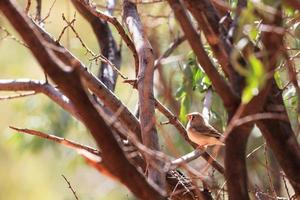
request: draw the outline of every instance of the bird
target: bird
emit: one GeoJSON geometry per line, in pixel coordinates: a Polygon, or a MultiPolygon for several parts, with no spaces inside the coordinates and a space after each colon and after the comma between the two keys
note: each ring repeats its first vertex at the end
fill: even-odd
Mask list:
{"type": "Polygon", "coordinates": [[[224,136],[220,133],[208,123],[204,120],[204,118],[201,113],[197,112],[193,112],[188,114],[187,113],[188,121],[186,128],[187,134],[189,139],[193,142],[197,144],[200,149],[205,149],[209,146],[218,145],[225,145],[220,139],[224,138],[224,136]]]}

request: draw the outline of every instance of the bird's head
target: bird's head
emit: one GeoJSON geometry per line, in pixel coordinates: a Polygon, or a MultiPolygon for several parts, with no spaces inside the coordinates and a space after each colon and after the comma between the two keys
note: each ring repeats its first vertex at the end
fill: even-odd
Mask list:
{"type": "Polygon", "coordinates": [[[187,117],[190,123],[193,124],[204,124],[205,122],[204,118],[201,113],[197,112],[194,112],[187,114],[187,117]]]}

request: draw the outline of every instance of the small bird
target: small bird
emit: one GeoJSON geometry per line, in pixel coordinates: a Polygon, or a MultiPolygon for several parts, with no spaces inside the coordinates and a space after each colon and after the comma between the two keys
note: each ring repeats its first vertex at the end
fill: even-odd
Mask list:
{"type": "Polygon", "coordinates": [[[186,125],[187,134],[190,140],[197,144],[198,144],[200,149],[204,149],[208,146],[217,145],[225,145],[220,139],[224,137],[223,135],[216,130],[209,124],[206,122],[201,114],[197,112],[192,112],[187,115],[189,121],[188,122],[187,127],[186,125]]]}

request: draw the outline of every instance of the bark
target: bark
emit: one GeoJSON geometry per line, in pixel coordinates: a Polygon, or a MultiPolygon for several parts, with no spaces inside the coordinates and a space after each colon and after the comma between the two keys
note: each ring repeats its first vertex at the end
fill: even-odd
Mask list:
{"type": "Polygon", "coordinates": [[[112,24],[116,29],[128,47],[131,51],[132,51],[135,62],[136,74],[136,76],[138,72],[139,60],[137,53],[136,48],[129,36],[127,34],[123,27],[118,21],[115,17],[108,15],[96,9],[96,8],[90,1],[80,0],[72,0],[77,2],[80,4],[90,12],[90,14],[92,14],[96,17],[112,24]]]}
{"type": "Polygon", "coordinates": [[[210,0],[184,0],[185,4],[187,8],[192,14],[197,21],[199,26],[203,31],[208,43],[211,47],[213,52],[224,72],[226,76],[227,76],[236,92],[242,89],[244,85],[243,83],[243,79],[234,69],[230,61],[230,54],[232,49],[232,45],[229,40],[227,36],[228,32],[227,28],[220,23],[221,19],[219,14],[213,5],[210,0]],[[239,88],[236,87],[239,86],[239,88]]]}
{"type": "Polygon", "coordinates": [[[213,65],[203,47],[200,37],[194,28],[187,15],[182,4],[181,4],[179,0],[167,0],[172,9],[174,13],[176,18],[181,26],[182,29],[191,47],[195,53],[197,57],[197,59],[201,66],[209,77],[215,90],[220,96],[223,101],[225,108],[230,112],[234,111],[238,105],[239,99],[225,80],[218,72],[214,65],[213,65]]]}
{"type": "MultiPolygon", "coordinates": [[[[270,146],[276,158],[289,179],[291,184],[295,191],[297,197],[300,197],[300,176],[299,172],[300,166],[300,147],[294,134],[291,126],[290,122],[275,120],[263,120],[259,122],[258,121],[258,125],[269,146],[270,146]]],[[[278,57],[282,54],[283,49],[284,45],[283,38],[283,32],[281,33],[276,32],[271,28],[276,27],[282,27],[282,20],[281,5],[279,5],[276,11],[280,14],[275,15],[273,20],[264,19],[263,23],[268,29],[262,34],[262,40],[264,44],[268,50],[268,54],[270,65],[275,65],[278,57]]],[[[277,86],[273,77],[270,81],[272,85],[271,91],[266,104],[264,108],[267,111],[271,111],[277,113],[273,110],[271,105],[278,105],[283,108],[281,113],[287,115],[286,111],[284,107],[284,103],[282,97],[282,93],[277,86]]]]}
{"type": "MultiPolygon", "coordinates": [[[[129,1],[125,0],[123,3],[123,18],[126,24],[131,35],[137,51],[139,59],[139,70],[137,80],[137,85],[139,97],[139,104],[140,120],[142,140],[145,145],[150,148],[156,150],[160,150],[157,132],[155,125],[155,101],[153,91],[154,60],[154,56],[152,48],[143,29],[137,10],[136,5],[129,1]]],[[[165,174],[161,169],[157,169],[150,163],[155,162],[149,158],[145,158],[148,165],[148,175],[149,179],[158,185],[161,189],[165,189],[165,174]]],[[[156,163],[157,166],[162,166],[161,163],[156,163]]]]}
{"type": "Polygon", "coordinates": [[[119,181],[126,185],[136,196],[142,199],[164,199],[160,194],[149,185],[143,175],[138,172],[134,165],[133,165],[128,161],[119,145],[108,127],[104,121],[100,116],[89,99],[83,88],[78,74],[76,71],[76,66],[74,70],[66,69],[62,62],[59,61],[52,52],[45,48],[45,42],[34,25],[16,5],[9,0],[2,0],[0,3],[0,9],[6,17],[19,33],[28,46],[35,57],[42,67],[58,86],[75,105],[86,127],[90,130],[92,135],[103,153],[103,163],[111,173],[118,177],[119,181]]]}
{"type": "MultiPolygon", "coordinates": [[[[90,24],[93,29],[99,44],[101,50],[101,54],[105,57],[115,65],[117,69],[120,69],[121,59],[121,52],[117,48],[117,46],[110,29],[107,22],[99,18],[91,13],[91,11],[85,7],[80,3],[76,0],[72,0],[72,2],[75,7],[83,16],[90,24]]],[[[115,87],[117,78],[117,73],[105,62],[101,62],[100,69],[98,74],[98,78],[107,86],[107,88],[113,91],[115,87]]]]}
{"type": "MultiPolygon", "coordinates": [[[[273,153],[289,180],[294,189],[297,196],[300,196],[300,176],[299,172],[300,166],[300,149],[298,144],[294,133],[289,122],[278,120],[260,120],[257,124],[263,135],[268,145],[272,150],[273,153]],[[290,157],[292,159],[286,159],[290,157]]],[[[265,106],[264,111],[279,113],[283,114],[287,114],[284,105],[282,98],[282,93],[276,85],[275,80],[272,80],[272,89],[265,106]],[[281,107],[283,109],[280,111],[274,111],[273,106],[281,107]]]]}

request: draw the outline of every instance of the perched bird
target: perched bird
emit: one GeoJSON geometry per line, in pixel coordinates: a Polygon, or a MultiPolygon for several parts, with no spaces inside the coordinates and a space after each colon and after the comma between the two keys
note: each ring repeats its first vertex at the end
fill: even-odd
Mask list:
{"type": "Polygon", "coordinates": [[[189,121],[186,127],[187,133],[190,140],[199,145],[199,148],[206,148],[207,146],[218,145],[224,145],[224,144],[220,139],[224,137],[223,135],[216,130],[209,124],[206,122],[201,114],[197,112],[192,112],[187,115],[189,121]]]}

